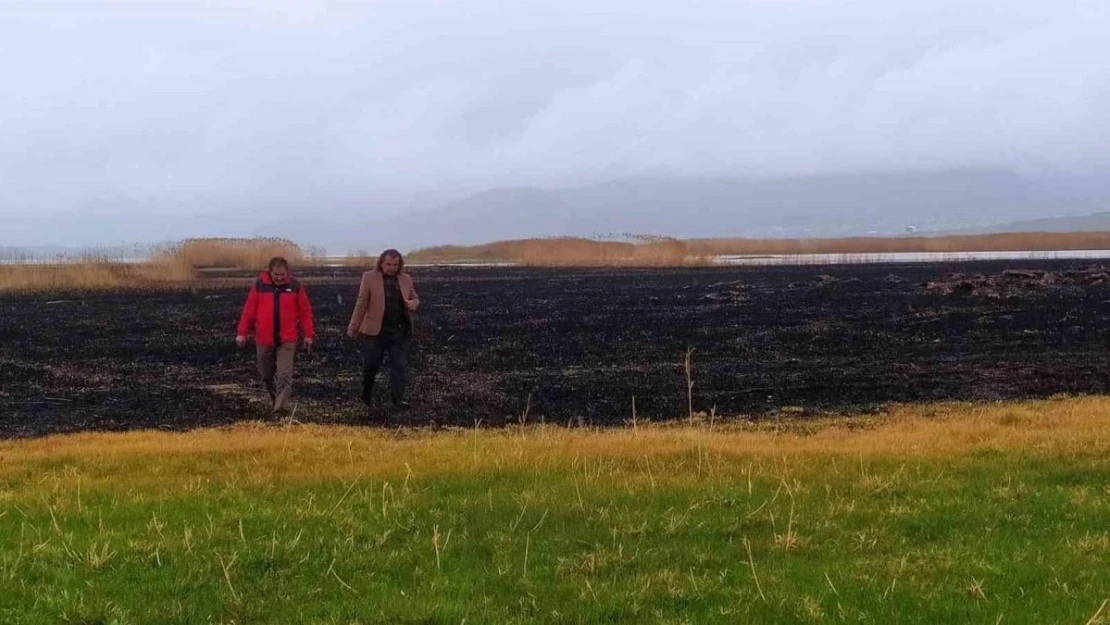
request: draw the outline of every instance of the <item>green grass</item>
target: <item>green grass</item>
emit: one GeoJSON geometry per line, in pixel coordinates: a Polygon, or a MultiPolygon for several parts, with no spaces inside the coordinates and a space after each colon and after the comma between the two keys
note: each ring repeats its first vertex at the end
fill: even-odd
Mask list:
{"type": "Polygon", "coordinates": [[[695,426],[591,433],[539,427],[497,432],[420,433],[400,438],[382,432],[319,428],[240,428],[200,433],[65,437],[0,445],[0,623],[805,623],[1110,623],[1110,564],[1110,463],[1102,403],[1029,404],[993,412],[916,415],[859,428],[837,424],[785,433],[695,426]],[[948,430],[952,452],[923,443],[948,430]],[[1031,444],[1019,430],[1039,433],[1031,444]]]}

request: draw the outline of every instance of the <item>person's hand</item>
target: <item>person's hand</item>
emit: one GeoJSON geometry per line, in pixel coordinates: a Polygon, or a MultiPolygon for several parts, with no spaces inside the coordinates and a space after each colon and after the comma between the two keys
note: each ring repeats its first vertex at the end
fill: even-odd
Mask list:
{"type": "Polygon", "coordinates": [[[418,300],[406,300],[406,305],[409,311],[416,311],[418,304],[418,300]]]}
{"type": "Polygon", "coordinates": [[[306,352],[311,352],[314,344],[314,338],[304,338],[304,348],[306,352]]]}
{"type": "Polygon", "coordinates": [[[347,334],[347,336],[351,338],[355,338],[357,331],[352,329],[348,329],[347,334]]]}
{"type": "Polygon", "coordinates": [[[247,337],[244,335],[237,335],[235,339],[236,345],[241,348],[245,346],[247,342],[247,337]]]}

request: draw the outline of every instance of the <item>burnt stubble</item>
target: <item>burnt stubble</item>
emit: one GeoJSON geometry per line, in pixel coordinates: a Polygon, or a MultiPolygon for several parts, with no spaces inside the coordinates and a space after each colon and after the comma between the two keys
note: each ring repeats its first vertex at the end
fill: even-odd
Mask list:
{"type": "MultiPolygon", "coordinates": [[[[691,347],[694,410],[757,418],[787,406],[805,411],[870,410],[889,402],[1005,399],[1107,391],[1106,327],[1110,313],[1110,286],[1101,267],[1086,261],[1007,261],[970,263],[647,269],[412,268],[423,301],[411,353],[411,410],[381,418],[390,425],[493,426],[521,422],[620,424],[630,418],[633,395],[639,419],[666,420],[688,416],[684,356],[691,347]]],[[[236,349],[233,332],[250,276],[207,278],[199,287],[173,290],[0,295],[0,437],[21,437],[73,431],[157,428],[178,430],[266,417],[251,350],[236,349]]],[[[343,335],[359,280],[356,269],[317,269],[298,273],[313,300],[319,336],[314,352],[297,356],[294,419],[303,422],[355,424],[366,422],[366,411],[358,401],[359,344],[343,335]]],[[[384,371],[377,387],[384,403],[387,384],[384,371]]]]}

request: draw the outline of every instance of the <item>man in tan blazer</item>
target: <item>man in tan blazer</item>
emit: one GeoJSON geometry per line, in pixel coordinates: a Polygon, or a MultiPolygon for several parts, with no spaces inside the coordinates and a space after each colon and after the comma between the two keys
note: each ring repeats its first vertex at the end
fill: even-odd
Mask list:
{"type": "Polygon", "coordinates": [[[386,355],[388,354],[390,373],[390,393],[393,405],[401,409],[410,407],[405,395],[407,369],[406,356],[408,339],[412,332],[413,316],[419,305],[419,299],[410,275],[405,272],[403,256],[395,249],[388,249],[380,255],[375,269],[363,274],[354,310],[347,329],[348,336],[365,339],[362,400],[368,407],[372,402],[375,379],[386,355]]]}

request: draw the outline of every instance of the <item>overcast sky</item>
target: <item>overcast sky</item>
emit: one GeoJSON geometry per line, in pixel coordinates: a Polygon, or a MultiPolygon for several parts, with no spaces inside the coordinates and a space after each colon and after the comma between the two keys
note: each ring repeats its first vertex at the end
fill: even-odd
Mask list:
{"type": "Polygon", "coordinates": [[[331,2],[307,0],[0,0],[0,245],[118,242],[201,234],[238,234],[259,218],[344,214],[363,219],[492,187],[515,185],[559,186],[639,174],[762,175],[895,168],[1002,166],[1027,171],[1106,172],[1110,155],[1110,0],[517,0],[412,0],[331,2]]]}

